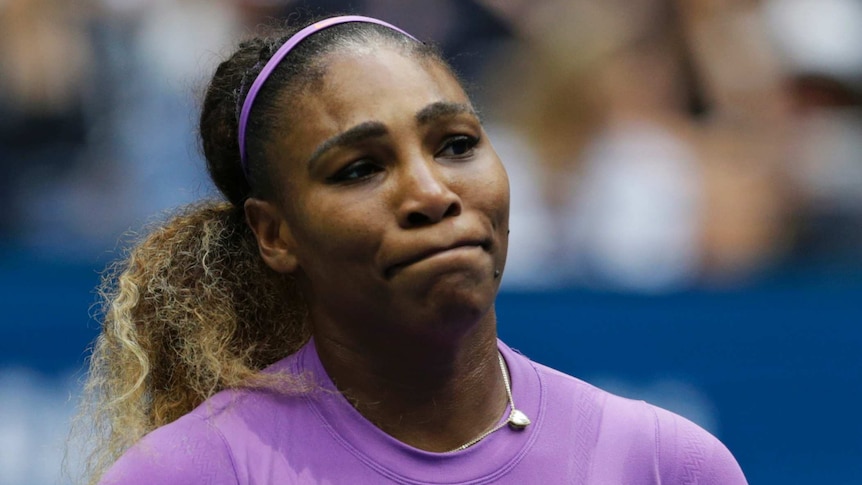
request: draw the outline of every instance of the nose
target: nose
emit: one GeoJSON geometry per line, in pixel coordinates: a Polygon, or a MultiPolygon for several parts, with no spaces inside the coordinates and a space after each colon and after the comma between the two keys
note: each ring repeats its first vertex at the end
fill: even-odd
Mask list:
{"type": "Polygon", "coordinates": [[[433,161],[417,160],[406,165],[399,179],[399,191],[401,195],[397,215],[400,226],[404,228],[418,227],[433,224],[446,218],[456,216],[461,213],[462,205],[460,197],[450,187],[441,169],[435,165],[433,161]]]}

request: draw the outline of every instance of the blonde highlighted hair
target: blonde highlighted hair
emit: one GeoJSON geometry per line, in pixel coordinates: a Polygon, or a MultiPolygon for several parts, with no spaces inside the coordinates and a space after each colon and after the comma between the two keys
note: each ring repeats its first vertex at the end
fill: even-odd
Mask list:
{"type": "Polygon", "coordinates": [[[208,202],[185,208],[148,235],[129,251],[128,258],[112,267],[99,289],[103,302],[103,326],[92,352],[83,408],[75,429],[94,445],[84,472],[94,484],[109,465],[145,434],[184,415],[218,391],[227,388],[276,386],[289,390],[291,376],[269,376],[258,371],[298,349],[309,337],[303,301],[290,277],[273,272],[259,257],[256,241],[238,209],[226,202],[208,202]]]}

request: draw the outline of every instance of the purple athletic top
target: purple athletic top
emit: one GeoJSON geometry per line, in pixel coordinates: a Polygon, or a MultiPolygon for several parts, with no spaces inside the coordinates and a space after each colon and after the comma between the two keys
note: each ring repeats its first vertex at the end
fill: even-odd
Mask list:
{"type": "Polygon", "coordinates": [[[365,419],[336,390],[323,368],[312,343],[272,366],[270,370],[295,373],[309,372],[323,390],[300,396],[285,396],[273,392],[238,390],[222,391],[179,420],[154,430],[123,455],[105,475],[101,483],[137,485],[168,484],[209,485],[262,484],[509,484],[742,485],[747,483],[740,468],[726,447],[710,434],[684,418],[641,401],[625,399],[528,360],[502,343],[498,345],[509,367],[515,404],[534,422],[523,431],[502,428],[466,450],[452,453],[425,452],[395,440],[365,419]]]}

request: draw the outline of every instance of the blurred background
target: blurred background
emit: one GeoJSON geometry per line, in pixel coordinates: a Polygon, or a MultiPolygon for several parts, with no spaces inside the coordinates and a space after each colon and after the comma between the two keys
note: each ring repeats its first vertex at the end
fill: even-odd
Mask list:
{"type": "Polygon", "coordinates": [[[862,1],[856,0],[355,0],[0,0],[0,399],[0,485],[69,483],[58,471],[89,344],[98,332],[94,289],[105,266],[123,255],[123,240],[173,207],[213,195],[196,142],[195,112],[207,78],[239,38],[270,19],[333,12],[359,13],[380,17],[439,44],[472,91],[490,137],[509,172],[512,189],[511,243],[498,309],[502,338],[534,359],[620,394],[653,402],[684,415],[716,434],[734,453],[752,484],[862,484],[862,123],[862,1]]]}

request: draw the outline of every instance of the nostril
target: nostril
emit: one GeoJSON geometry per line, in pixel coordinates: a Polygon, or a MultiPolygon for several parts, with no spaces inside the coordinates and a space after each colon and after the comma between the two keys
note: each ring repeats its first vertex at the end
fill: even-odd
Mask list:
{"type": "Polygon", "coordinates": [[[447,209],[443,216],[443,218],[455,216],[458,216],[460,213],[460,204],[456,203],[452,203],[447,209]]]}
{"type": "Polygon", "coordinates": [[[418,212],[412,212],[407,216],[408,223],[412,226],[417,226],[424,225],[430,222],[430,218],[426,215],[422,213],[418,212]]]}
{"type": "Polygon", "coordinates": [[[410,212],[407,216],[407,223],[411,226],[421,226],[430,224],[449,217],[459,216],[461,209],[460,204],[456,203],[451,203],[442,214],[439,213],[433,214],[422,211],[416,211],[410,212]]]}

